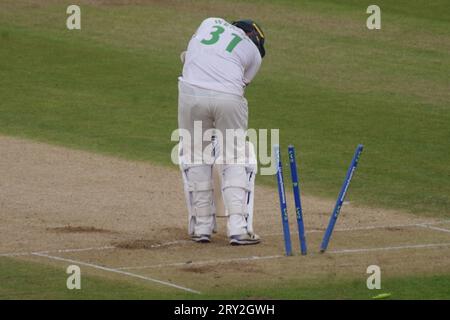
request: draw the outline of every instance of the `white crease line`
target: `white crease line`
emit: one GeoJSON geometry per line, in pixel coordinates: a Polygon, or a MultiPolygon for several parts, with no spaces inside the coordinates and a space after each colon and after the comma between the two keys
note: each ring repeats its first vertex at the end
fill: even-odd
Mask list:
{"type": "Polygon", "coordinates": [[[337,250],[327,252],[330,254],[335,254],[356,253],[361,253],[379,251],[384,251],[397,250],[408,249],[425,248],[429,248],[446,247],[450,246],[450,243],[442,243],[438,244],[422,244],[416,245],[394,246],[388,247],[372,248],[350,249],[337,250]]]}
{"type": "Polygon", "coordinates": [[[201,292],[185,287],[168,282],[148,277],[116,269],[112,268],[105,267],[89,263],[81,261],[59,257],[41,253],[32,253],[33,255],[59,261],[69,262],[78,265],[82,265],[93,268],[101,270],[115,273],[125,275],[131,277],[137,278],[167,286],[179,289],[185,291],[197,294],[201,294],[201,292]]]}
{"type": "MultiPolygon", "coordinates": [[[[284,258],[287,256],[281,255],[272,255],[270,256],[255,256],[236,258],[225,259],[211,260],[200,261],[188,263],[186,262],[181,262],[162,264],[150,265],[144,266],[126,267],[122,267],[116,269],[118,270],[130,270],[171,267],[184,266],[188,267],[194,265],[201,265],[216,264],[240,261],[259,261],[263,260],[284,258]]],[[[443,243],[439,244],[422,244],[416,245],[394,246],[390,247],[370,248],[348,249],[329,251],[325,254],[332,254],[361,253],[381,251],[386,251],[408,249],[433,248],[442,247],[449,247],[450,243],[443,243]]],[[[323,254],[317,253],[311,253],[307,255],[318,256],[323,254]]]]}
{"type": "MultiPolygon", "coordinates": [[[[398,228],[407,227],[419,227],[430,226],[438,224],[450,223],[450,220],[444,220],[442,221],[437,221],[425,223],[415,223],[407,224],[389,225],[371,226],[359,227],[341,228],[337,228],[333,231],[339,232],[358,231],[378,229],[398,228]]],[[[322,230],[315,229],[311,230],[306,230],[306,234],[310,233],[314,233],[325,232],[325,230],[322,230]]],[[[265,234],[262,236],[276,236],[284,234],[282,233],[273,233],[269,234],[265,234]]]]}
{"type": "MultiPolygon", "coordinates": [[[[447,232],[450,230],[442,228],[432,227],[428,227],[433,225],[450,223],[450,219],[446,220],[436,221],[426,223],[405,224],[391,225],[371,226],[351,228],[337,228],[334,230],[338,232],[355,231],[369,230],[376,229],[380,229],[402,227],[427,227],[431,229],[447,232]]],[[[31,255],[35,253],[67,253],[74,252],[91,251],[100,250],[123,249],[127,249],[113,246],[105,246],[103,247],[96,247],[73,249],[59,249],[43,251],[29,252],[22,252],[0,253],[0,257],[7,257],[22,256],[31,255]]],[[[150,248],[156,248],[181,243],[192,243],[188,240],[175,240],[164,243],[152,245],[151,244],[150,248]]],[[[324,232],[324,230],[312,229],[314,230],[307,230],[306,233],[315,233],[324,232]]],[[[262,236],[278,236],[283,234],[281,233],[273,233],[269,234],[265,234],[262,236]]]]}
{"type": "MultiPolygon", "coordinates": [[[[140,248],[138,246],[135,248],[131,248],[134,250],[142,249],[143,250],[150,248],[158,248],[172,245],[177,244],[192,243],[192,241],[190,240],[172,240],[174,241],[170,241],[156,244],[151,245],[147,247],[143,246],[144,247],[140,248]]],[[[119,249],[121,249],[128,250],[127,246],[117,246],[114,248],[119,249]]]]}
{"type": "Polygon", "coordinates": [[[427,225],[421,224],[423,225],[419,225],[417,226],[422,227],[428,229],[439,231],[443,232],[450,233],[450,230],[448,229],[443,228],[435,227],[428,225],[427,225]]]}
{"type": "Polygon", "coordinates": [[[277,259],[285,256],[281,255],[274,255],[270,256],[255,256],[235,258],[225,259],[207,260],[203,261],[191,262],[181,262],[162,264],[144,266],[128,267],[121,267],[116,270],[134,270],[152,268],[170,267],[179,266],[185,266],[187,267],[195,265],[199,265],[216,264],[241,261],[253,261],[260,260],[277,259]]]}
{"type": "Polygon", "coordinates": [[[445,219],[447,220],[444,220],[432,223],[428,223],[428,225],[444,224],[450,223],[450,219],[445,219]]]}
{"type": "MultiPolygon", "coordinates": [[[[35,253],[42,253],[46,254],[53,253],[69,253],[74,252],[93,251],[102,250],[123,249],[127,249],[115,246],[103,246],[101,247],[78,248],[59,249],[42,251],[24,252],[18,252],[4,253],[0,254],[0,257],[6,257],[23,256],[32,255],[35,253]]],[[[167,242],[164,243],[156,244],[149,246],[151,248],[157,248],[176,244],[187,243],[191,243],[191,241],[185,240],[176,240],[167,242]]]]}
{"type": "Polygon", "coordinates": [[[51,253],[64,253],[79,252],[88,251],[105,250],[109,250],[117,248],[114,246],[104,246],[102,247],[92,247],[88,248],[70,249],[63,249],[44,251],[34,252],[31,254],[38,253],[46,254],[51,253]]]}
{"type": "Polygon", "coordinates": [[[0,254],[0,257],[8,257],[21,256],[32,255],[36,253],[41,253],[45,254],[52,253],[64,253],[77,252],[103,250],[107,250],[116,249],[116,247],[114,246],[103,246],[101,247],[77,248],[59,249],[42,251],[26,252],[18,252],[6,253],[0,254]]]}
{"type": "Polygon", "coordinates": [[[159,244],[151,245],[150,248],[155,248],[167,246],[175,244],[190,243],[192,243],[192,241],[186,240],[176,240],[172,241],[159,244]]]}
{"type": "Polygon", "coordinates": [[[21,253],[6,253],[0,254],[0,257],[7,257],[24,256],[31,255],[31,252],[25,252],[21,253]]]}

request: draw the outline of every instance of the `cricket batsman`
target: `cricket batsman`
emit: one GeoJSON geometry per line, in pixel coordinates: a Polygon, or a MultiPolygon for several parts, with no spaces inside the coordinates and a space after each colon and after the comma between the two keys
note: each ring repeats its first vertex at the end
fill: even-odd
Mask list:
{"type": "Polygon", "coordinates": [[[260,243],[260,237],[253,232],[253,215],[254,183],[256,172],[256,161],[247,160],[256,158],[252,147],[245,143],[244,157],[246,161],[239,161],[242,149],[234,139],[228,138],[227,131],[246,132],[248,124],[248,105],[243,92],[258,72],[265,53],[264,45],[265,37],[260,27],[253,20],[243,20],[230,23],[220,18],[208,18],[202,22],[190,41],[186,51],[181,54],[183,65],[182,74],[179,78],[178,124],[180,129],[191,134],[186,137],[180,136],[179,158],[189,215],[188,228],[192,240],[203,243],[210,243],[212,233],[216,232],[216,212],[213,190],[213,163],[206,161],[204,155],[209,153],[214,160],[219,157],[224,161],[219,165],[221,180],[221,191],[227,218],[227,233],[230,245],[248,245],[260,243]],[[200,128],[202,137],[205,132],[211,131],[216,132],[217,141],[212,151],[207,148],[213,144],[209,141],[194,139],[194,131],[200,128]],[[226,157],[220,157],[222,153],[226,151],[226,157]]]}

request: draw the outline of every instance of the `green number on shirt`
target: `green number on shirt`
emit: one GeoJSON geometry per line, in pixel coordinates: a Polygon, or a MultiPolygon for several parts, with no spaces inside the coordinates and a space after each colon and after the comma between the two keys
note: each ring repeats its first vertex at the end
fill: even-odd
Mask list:
{"type": "Polygon", "coordinates": [[[242,42],[242,38],[237,35],[233,33],[232,34],[234,37],[225,50],[231,53],[232,51],[241,40],[242,42]]]}
{"type": "Polygon", "coordinates": [[[219,26],[213,26],[216,30],[210,33],[211,34],[211,38],[209,40],[205,39],[201,40],[201,43],[207,45],[212,45],[214,44],[219,40],[220,36],[225,30],[223,27],[219,26]]]}
{"type": "MultiPolygon", "coordinates": [[[[216,30],[210,33],[211,37],[210,39],[203,39],[202,38],[201,43],[207,45],[212,45],[218,42],[220,38],[220,36],[225,30],[223,27],[217,25],[212,27],[216,30]]],[[[233,37],[234,36],[226,48],[226,51],[231,53],[232,51],[242,39],[241,37],[240,37],[236,34],[232,33],[233,37]]]]}

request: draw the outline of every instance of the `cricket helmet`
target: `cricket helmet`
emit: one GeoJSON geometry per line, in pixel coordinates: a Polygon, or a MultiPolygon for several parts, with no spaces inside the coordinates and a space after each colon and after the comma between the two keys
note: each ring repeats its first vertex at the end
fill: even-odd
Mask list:
{"type": "Polygon", "coordinates": [[[257,47],[259,51],[262,58],[265,56],[265,51],[264,47],[265,37],[263,32],[261,28],[253,20],[247,19],[245,20],[241,20],[232,22],[232,26],[233,25],[243,30],[252,41],[257,47]]]}

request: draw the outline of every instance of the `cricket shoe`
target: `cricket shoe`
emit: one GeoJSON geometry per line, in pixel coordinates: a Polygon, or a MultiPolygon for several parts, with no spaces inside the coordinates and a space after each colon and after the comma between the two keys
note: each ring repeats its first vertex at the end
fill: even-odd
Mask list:
{"type": "Polygon", "coordinates": [[[201,243],[210,243],[211,241],[211,236],[209,235],[203,234],[201,235],[192,235],[191,239],[196,242],[201,243]]]}
{"type": "Polygon", "coordinates": [[[260,243],[261,240],[259,236],[255,234],[251,233],[246,233],[248,234],[237,235],[231,236],[229,241],[230,245],[236,246],[239,245],[252,245],[260,243]]]}

